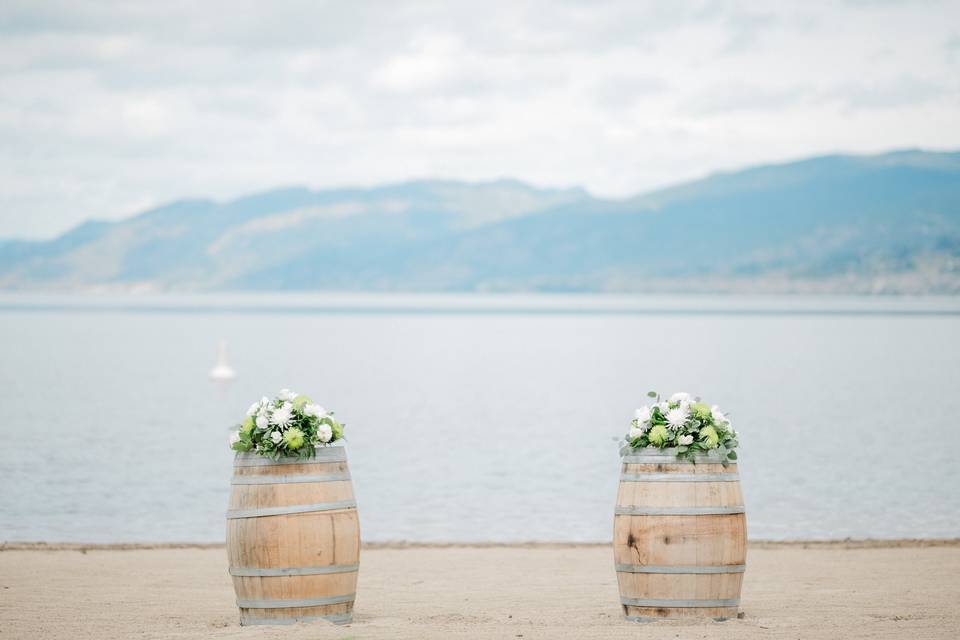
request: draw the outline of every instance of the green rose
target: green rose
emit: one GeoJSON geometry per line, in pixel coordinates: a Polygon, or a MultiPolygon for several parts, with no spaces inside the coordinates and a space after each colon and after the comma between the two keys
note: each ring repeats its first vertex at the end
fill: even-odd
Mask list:
{"type": "Polygon", "coordinates": [[[299,429],[295,427],[292,427],[283,434],[283,440],[288,450],[296,450],[303,446],[304,442],[304,433],[299,429]]]}
{"type": "Polygon", "coordinates": [[[312,400],[308,396],[304,395],[298,395],[293,401],[293,405],[295,409],[300,410],[307,404],[312,404],[312,400]]]}
{"type": "Polygon", "coordinates": [[[241,434],[248,434],[252,432],[256,425],[253,417],[247,416],[241,424],[240,430],[241,434]]]}
{"type": "Polygon", "coordinates": [[[695,417],[700,420],[704,421],[710,418],[712,414],[710,407],[700,401],[691,405],[691,408],[695,417]]]}
{"type": "Polygon", "coordinates": [[[699,433],[699,438],[701,442],[705,443],[708,449],[716,448],[719,443],[719,437],[716,430],[711,426],[706,426],[701,429],[699,433]]]}
{"type": "Polygon", "coordinates": [[[665,443],[669,436],[667,429],[663,424],[656,424],[650,430],[647,436],[650,443],[656,446],[661,446],[665,443]]]}

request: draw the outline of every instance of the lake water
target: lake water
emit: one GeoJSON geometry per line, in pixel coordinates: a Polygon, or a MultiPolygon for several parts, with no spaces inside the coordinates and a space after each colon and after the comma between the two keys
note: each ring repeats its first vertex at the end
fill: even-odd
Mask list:
{"type": "Polygon", "coordinates": [[[253,400],[286,387],[309,394],[344,420],[363,533],[367,541],[609,541],[619,468],[616,442],[649,389],[690,391],[728,410],[741,436],[740,465],[751,538],[960,537],[960,465],[957,460],[960,407],[960,303],[956,298],[524,297],[502,296],[267,296],[67,297],[11,295],[0,296],[0,434],[5,450],[0,458],[0,541],[222,541],[231,463],[226,434],[253,400]],[[227,386],[207,380],[219,339],[226,340],[238,378],[227,386]]]}

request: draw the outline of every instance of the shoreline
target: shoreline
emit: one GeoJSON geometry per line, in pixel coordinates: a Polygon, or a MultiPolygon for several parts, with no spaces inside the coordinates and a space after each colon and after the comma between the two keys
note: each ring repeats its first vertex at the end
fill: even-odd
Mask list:
{"type": "MultiPolygon", "coordinates": [[[[960,538],[931,538],[866,539],[807,540],[748,540],[748,549],[794,549],[799,548],[830,549],[884,549],[950,547],[960,547],[960,538]]],[[[613,542],[561,542],[539,541],[517,542],[433,542],[388,541],[384,542],[363,542],[361,548],[372,550],[439,549],[585,549],[611,546],[613,542]]],[[[187,543],[167,542],[145,543],[78,543],[33,541],[29,542],[0,542],[0,551],[125,551],[194,549],[200,550],[213,549],[225,549],[225,543],[187,543]]]]}

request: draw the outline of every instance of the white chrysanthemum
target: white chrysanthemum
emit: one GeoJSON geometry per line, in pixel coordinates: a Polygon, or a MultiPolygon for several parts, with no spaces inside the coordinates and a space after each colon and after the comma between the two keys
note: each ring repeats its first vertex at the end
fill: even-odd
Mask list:
{"type": "Polygon", "coordinates": [[[688,434],[689,435],[685,435],[679,436],[678,440],[678,444],[682,446],[686,446],[692,444],[693,440],[693,436],[688,434]]]}
{"type": "Polygon", "coordinates": [[[645,429],[640,427],[632,427],[629,432],[629,439],[632,440],[641,437],[645,433],[645,429]]]}
{"type": "Polygon", "coordinates": [[[229,435],[229,443],[231,447],[235,444],[241,440],[240,433],[238,429],[237,431],[232,431],[229,435]]]}
{"type": "Polygon", "coordinates": [[[258,415],[255,421],[257,428],[261,430],[266,430],[269,426],[269,419],[265,412],[258,415]]]}
{"type": "Polygon", "coordinates": [[[308,404],[303,407],[302,411],[304,415],[313,417],[322,418],[327,415],[327,411],[321,406],[316,404],[308,404]]]}
{"type": "Polygon", "coordinates": [[[650,421],[651,415],[651,411],[648,406],[644,406],[635,411],[635,417],[639,424],[645,423],[650,421]]]}
{"type": "Polygon", "coordinates": [[[289,402],[285,402],[281,407],[275,409],[270,416],[270,424],[281,427],[288,427],[291,421],[293,414],[293,407],[289,402]]]}
{"type": "Polygon", "coordinates": [[[328,443],[331,439],[333,434],[332,429],[329,424],[323,424],[319,425],[317,429],[317,435],[319,440],[324,443],[328,443]]]}
{"type": "Polygon", "coordinates": [[[288,389],[284,388],[278,394],[278,399],[285,401],[292,401],[296,398],[298,394],[288,389]]]}
{"type": "Polygon", "coordinates": [[[689,393],[683,392],[678,392],[669,397],[669,402],[672,403],[688,404],[692,402],[692,399],[689,393]]]}
{"type": "Polygon", "coordinates": [[[681,405],[681,406],[668,411],[665,416],[669,428],[676,431],[683,428],[689,416],[689,411],[685,406],[681,405]]]}
{"type": "Polygon", "coordinates": [[[275,444],[279,444],[283,438],[282,432],[275,430],[270,434],[271,441],[275,444]]]}

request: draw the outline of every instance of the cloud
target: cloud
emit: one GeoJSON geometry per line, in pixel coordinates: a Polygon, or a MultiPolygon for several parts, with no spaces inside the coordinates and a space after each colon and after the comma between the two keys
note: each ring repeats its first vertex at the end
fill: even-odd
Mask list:
{"type": "Polygon", "coordinates": [[[956,42],[960,10],[956,3],[900,4],[836,4],[719,2],[493,0],[484,6],[436,1],[335,3],[226,1],[149,3],[7,0],[0,9],[0,236],[51,236],[89,217],[114,218],[185,195],[228,198],[278,185],[300,183],[314,187],[369,184],[432,176],[475,180],[509,176],[552,186],[583,185],[602,195],[626,195],[722,169],[828,151],[872,151],[895,146],[960,146],[956,42]]]}
{"type": "Polygon", "coordinates": [[[895,108],[907,106],[918,106],[938,99],[951,93],[951,87],[943,83],[910,75],[904,75],[897,78],[875,82],[857,82],[834,88],[831,94],[852,108],[895,108]]]}

